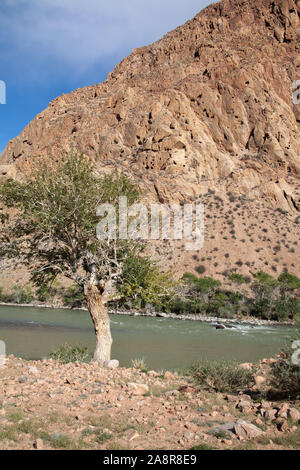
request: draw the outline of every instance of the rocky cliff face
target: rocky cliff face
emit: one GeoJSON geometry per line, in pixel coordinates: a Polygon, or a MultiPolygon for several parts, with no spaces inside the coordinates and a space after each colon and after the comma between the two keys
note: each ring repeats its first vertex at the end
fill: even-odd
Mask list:
{"type": "Polygon", "coordinates": [[[106,171],[116,167],[134,176],[149,198],[165,202],[189,201],[200,197],[206,204],[208,218],[206,222],[206,246],[199,255],[177,254],[176,244],[160,253],[170,265],[182,271],[196,267],[201,259],[207,273],[220,275],[240,261],[238,270],[261,269],[277,271],[286,268],[296,271],[295,258],[299,236],[300,195],[299,188],[300,162],[300,106],[292,103],[292,83],[300,78],[300,0],[224,0],[206,8],[193,19],[150,46],[137,49],[119,64],[103,83],[78,90],[56,99],[26,127],[20,136],[9,142],[0,160],[0,174],[12,175],[33,155],[47,156],[49,152],[57,155],[71,144],[96,159],[98,166],[106,171]]]}

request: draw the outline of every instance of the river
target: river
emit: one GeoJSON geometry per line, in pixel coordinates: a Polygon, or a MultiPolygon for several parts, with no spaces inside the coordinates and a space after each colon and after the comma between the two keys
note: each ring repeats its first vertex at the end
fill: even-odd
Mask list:
{"type": "MultiPolygon", "coordinates": [[[[184,321],[161,318],[136,317],[120,315],[111,315],[111,323],[113,339],[112,358],[120,360],[120,366],[129,366],[132,359],[143,357],[148,367],[156,369],[173,369],[187,367],[193,362],[202,359],[216,360],[225,359],[235,359],[241,362],[254,362],[265,357],[270,357],[278,353],[295,335],[295,329],[288,326],[263,326],[237,325],[233,328],[218,330],[211,324],[194,321],[184,321]]],[[[48,356],[50,352],[65,343],[87,346],[90,353],[92,353],[95,341],[92,323],[88,312],[74,310],[7,306],[0,306],[0,339],[6,343],[6,352],[25,359],[40,359],[48,356]]]]}

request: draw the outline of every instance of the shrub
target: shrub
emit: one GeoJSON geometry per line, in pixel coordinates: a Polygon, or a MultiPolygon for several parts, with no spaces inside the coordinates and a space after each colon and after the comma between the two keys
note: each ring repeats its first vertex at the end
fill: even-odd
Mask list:
{"type": "Polygon", "coordinates": [[[245,279],[242,275],[236,273],[233,273],[228,276],[229,280],[238,284],[243,284],[247,281],[245,279]]]}
{"type": "Polygon", "coordinates": [[[131,300],[138,307],[145,307],[146,304],[150,304],[160,309],[164,304],[166,302],[174,296],[173,290],[176,284],[173,280],[171,273],[161,273],[156,263],[146,256],[139,256],[131,255],[126,257],[123,267],[123,284],[118,286],[119,292],[123,301],[131,300]]]}
{"type": "Polygon", "coordinates": [[[51,288],[45,284],[41,284],[41,285],[36,291],[36,296],[39,301],[44,302],[48,300],[51,296],[51,288]]]}
{"type": "Polygon", "coordinates": [[[272,317],[271,305],[272,305],[270,300],[266,298],[264,299],[255,300],[253,304],[251,304],[250,311],[250,315],[266,320],[270,320],[272,317]]]}
{"type": "Polygon", "coordinates": [[[296,298],[290,298],[286,299],[280,299],[280,300],[276,302],[273,317],[274,320],[281,321],[289,319],[292,319],[300,314],[300,300],[296,298]]]}
{"type": "Polygon", "coordinates": [[[201,265],[197,266],[195,269],[199,274],[203,274],[206,270],[205,266],[201,265]]]}
{"type": "Polygon", "coordinates": [[[145,360],[145,358],[139,358],[131,360],[131,364],[134,369],[138,369],[142,371],[146,371],[147,370],[147,366],[145,360]]]}
{"type": "Polygon", "coordinates": [[[13,292],[11,295],[15,303],[26,304],[31,303],[34,299],[34,295],[31,288],[29,286],[23,287],[14,286],[13,288],[13,292]]]}
{"type": "Polygon", "coordinates": [[[185,273],[183,276],[183,280],[189,283],[193,284],[197,291],[203,293],[208,292],[212,292],[222,285],[221,284],[220,281],[214,279],[210,277],[206,277],[200,278],[191,273],[185,273]]]}
{"type": "Polygon", "coordinates": [[[293,290],[296,289],[300,289],[300,279],[297,277],[287,272],[283,272],[278,278],[278,280],[281,286],[287,289],[293,290]]]}
{"type": "Polygon", "coordinates": [[[205,314],[207,309],[207,305],[201,300],[196,298],[193,298],[188,300],[184,300],[178,297],[177,297],[171,301],[168,305],[168,311],[172,313],[179,314],[205,314]]]}
{"type": "Polygon", "coordinates": [[[238,368],[238,363],[231,361],[202,361],[192,366],[191,371],[192,374],[198,384],[207,388],[212,389],[218,392],[224,392],[236,394],[241,391],[245,391],[254,385],[255,382],[253,374],[249,371],[238,368]]]}
{"type": "Polygon", "coordinates": [[[274,389],[270,391],[271,396],[275,391],[281,399],[300,399],[300,365],[293,364],[291,356],[294,352],[291,347],[284,351],[281,358],[277,361],[271,365],[270,384],[274,389]]]}
{"type": "Polygon", "coordinates": [[[62,295],[63,297],[63,301],[65,305],[73,308],[80,307],[84,302],[85,301],[84,294],[81,287],[77,285],[74,285],[69,287],[64,291],[62,295]]]}
{"type": "Polygon", "coordinates": [[[57,360],[62,363],[79,362],[85,362],[88,357],[87,347],[73,345],[75,346],[73,346],[66,343],[59,348],[51,353],[50,354],[50,358],[57,360]]]}

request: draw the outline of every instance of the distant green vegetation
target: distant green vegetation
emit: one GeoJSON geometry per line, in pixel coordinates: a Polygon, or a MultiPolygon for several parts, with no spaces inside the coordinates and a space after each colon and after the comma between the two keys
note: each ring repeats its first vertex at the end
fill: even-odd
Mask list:
{"type": "MultiPolygon", "coordinates": [[[[154,311],[185,315],[190,314],[196,314],[221,318],[231,318],[254,317],[265,320],[281,321],[292,320],[300,321],[300,279],[285,271],[276,278],[262,271],[252,274],[252,279],[237,273],[229,274],[228,278],[233,284],[232,290],[225,288],[219,281],[207,276],[200,277],[190,273],[185,273],[180,281],[174,282],[170,273],[161,273],[157,265],[148,258],[128,257],[124,269],[124,282],[118,287],[120,299],[110,303],[110,308],[141,309],[150,309],[154,311]]],[[[68,307],[77,308],[85,306],[85,300],[82,290],[75,284],[68,287],[62,287],[57,281],[50,285],[42,285],[34,291],[30,286],[25,287],[13,286],[9,294],[4,294],[0,286],[0,302],[15,303],[51,303],[55,300],[68,307]]]]}
{"type": "Polygon", "coordinates": [[[232,274],[228,276],[231,281],[240,286],[247,284],[250,290],[247,294],[238,290],[230,290],[222,288],[221,283],[209,277],[204,277],[200,278],[191,273],[187,273],[183,276],[181,285],[178,293],[171,302],[165,303],[165,310],[171,312],[182,314],[199,314],[224,318],[234,317],[253,316],[261,319],[279,321],[290,320],[300,318],[300,280],[295,276],[287,272],[282,273],[277,279],[261,270],[260,272],[252,274],[252,281],[239,274],[232,274]]]}

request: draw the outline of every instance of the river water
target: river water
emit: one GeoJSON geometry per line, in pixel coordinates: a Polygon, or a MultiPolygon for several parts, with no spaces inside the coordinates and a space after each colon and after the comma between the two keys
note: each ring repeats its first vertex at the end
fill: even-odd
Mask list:
{"type": "MultiPolygon", "coordinates": [[[[241,362],[255,362],[262,358],[278,354],[283,347],[290,343],[295,335],[295,329],[287,326],[258,326],[238,325],[234,328],[222,330],[217,330],[213,325],[194,321],[185,321],[161,318],[135,317],[120,315],[111,315],[111,322],[113,339],[112,358],[120,360],[120,366],[129,366],[132,359],[143,357],[148,367],[158,369],[173,369],[185,367],[200,359],[218,360],[223,359],[235,359],[241,362]]],[[[95,341],[92,323],[88,312],[76,310],[35,308],[29,307],[0,306],[0,340],[6,341],[6,353],[27,359],[39,359],[48,356],[50,352],[65,343],[87,346],[90,353],[92,353],[95,341]]]]}

